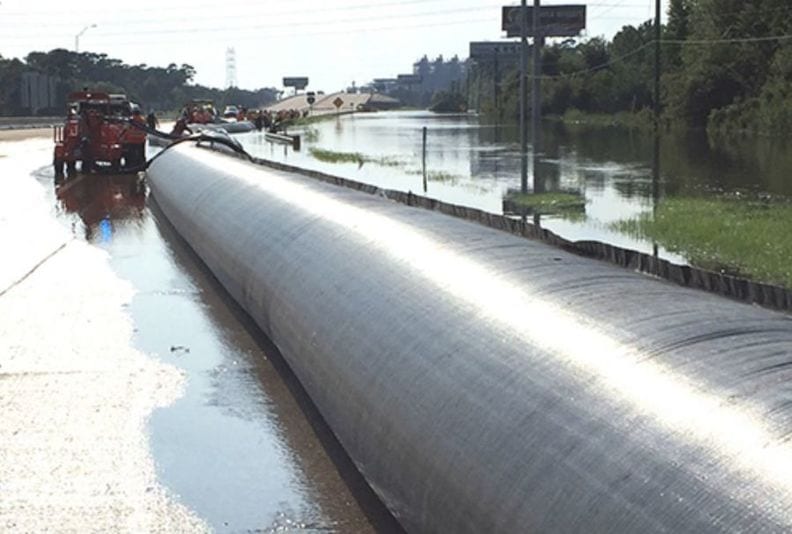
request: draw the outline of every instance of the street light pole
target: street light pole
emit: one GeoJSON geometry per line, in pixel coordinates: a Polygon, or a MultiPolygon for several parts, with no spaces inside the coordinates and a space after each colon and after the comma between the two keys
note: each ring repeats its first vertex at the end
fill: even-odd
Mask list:
{"type": "Polygon", "coordinates": [[[531,126],[533,159],[533,181],[534,193],[539,193],[544,192],[544,185],[541,180],[537,175],[538,161],[541,151],[541,110],[542,106],[541,91],[541,74],[542,70],[541,59],[542,48],[544,43],[543,28],[541,25],[541,0],[534,0],[532,24],[533,44],[533,55],[532,94],[532,122],[531,126]]]}
{"type": "Polygon", "coordinates": [[[87,30],[92,28],[96,28],[98,26],[95,24],[91,24],[89,25],[84,27],[80,32],[75,35],[75,44],[74,48],[76,53],[80,52],[79,51],[79,39],[87,30]]]}

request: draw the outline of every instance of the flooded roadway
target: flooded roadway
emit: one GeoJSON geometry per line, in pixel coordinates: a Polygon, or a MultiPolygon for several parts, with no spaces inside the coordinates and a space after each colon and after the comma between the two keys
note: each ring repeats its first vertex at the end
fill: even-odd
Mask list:
{"type": "MultiPolygon", "coordinates": [[[[188,247],[183,243],[147,196],[146,184],[136,176],[84,176],[56,185],[48,165],[50,144],[31,140],[14,148],[0,144],[4,167],[38,182],[52,218],[76,241],[105,252],[119,284],[130,284],[135,293],[122,307],[132,324],[131,347],[153,362],[177,369],[184,377],[183,394],[165,406],[152,411],[145,432],[158,481],[169,496],[212,529],[221,532],[399,532],[398,525],[356,471],[273,346],[229,298],[188,247]],[[34,156],[15,161],[17,151],[34,156]]],[[[108,327],[98,315],[91,328],[106,337],[108,327]]],[[[11,320],[0,313],[0,323],[11,320]]]]}

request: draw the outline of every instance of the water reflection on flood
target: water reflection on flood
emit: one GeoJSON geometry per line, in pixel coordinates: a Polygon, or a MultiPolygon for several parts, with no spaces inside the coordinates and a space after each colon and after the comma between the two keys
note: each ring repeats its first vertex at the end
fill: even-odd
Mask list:
{"type": "MultiPolygon", "coordinates": [[[[712,143],[702,131],[664,136],[659,146],[660,174],[653,180],[654,137],[649,134],[615,128],[592,128],[547,122],[543,127],[543,153],[536,160],[529,154],[529,189],[539,192],[573,191],[585,197],[585,216],[541,215],[540,224],[570,240],[597,240],[648,253],[654,252],[656,244],[623,234],[612,228],[612,223],[652,210],[663,197],[744,190],[792,197],[792,181],[787,179],[787,170],[792,168],[792,150],[769,142],[712,143]]],[[[267,143],[258,132],[238,136],[252,154],[369,183],[386,188],[422,193],[424,189],[422,162],[422,127],[427,126],[427,196],[502,214],[504,196],[520,188],[521,163],[518,129],[514,126],[486,124],[474,115],[440,115],[422,111],[348,115],[307,126],[300,131],[309,133],[300,152],[267,143]],[[392,162],[387,165],[369,161],[364,164],[320,162],[310,155],[310,147],[342,152],[354,152],[392,162]]],[[[659,248],[659,256],[683,264],[686,259],[659,248]]]]}
{"type": "Polygon", "coordinates": [[[146,199],[146,188],[142,177],[136,174],[126,175],[106,175],[99,174],[88,176],[80,175],[72,179],[56,181],[54,189],[58,211],[71,222],[72,232],[88,241],[106,243],[112,240],[115,227],[120,224],[142,224],[146,199]]]}

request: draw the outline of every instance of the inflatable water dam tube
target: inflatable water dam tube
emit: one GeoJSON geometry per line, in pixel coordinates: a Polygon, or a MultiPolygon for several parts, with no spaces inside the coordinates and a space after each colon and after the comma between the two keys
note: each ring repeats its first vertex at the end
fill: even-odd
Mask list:
{"type": "Polygon", "coordinates": [[[210,123],[192,123],[188,125],[190,129],[194,131],[211,130],[224,130],[229,133],[244,133],[252,131],[255,129],[255,125],[249,121],[224,121],[226,122],[210,123]]]}
{"type": "Polygon", "coordinates": [[[275,343],[362,474],[409,532],[790,532],[792,520],[792,317],[664,282],[493,229],[289,173],[269,169],[183,143],[152,162],[147,179],[162,211],[235,299],[275,343]]]}

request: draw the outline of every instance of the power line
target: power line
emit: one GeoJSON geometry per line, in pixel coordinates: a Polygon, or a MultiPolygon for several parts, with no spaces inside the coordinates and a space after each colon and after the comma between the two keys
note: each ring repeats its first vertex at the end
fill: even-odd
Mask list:
{"type": "MultiPolygon", "coordinates": [[[[118,32],[94,32],[93,38],[102,37],[113,37],[121,35],[126,35],[193,34],[199,32],[215,33],[229,31],[239,32],[244,31],[255,31],[273,29],[291,29],[297,27],[324,26],[362,22],[379,21],[384,19],[381,15],[350,18],[343,18],[309,21],[300,20],[294,21],[282,21],[265,24],[258,24],[238,26],[225,26],[178,28],[166,28],[150,30],[134,30],[118,32]]],[[[439,16],[460,13],[478,12],[491,9],[491,6],[477,7],[457,8],[445,10],[438,10],[388,15],[387,20],[400,19],[407,19],[439,16]]]]}
{"type": "MultiPolygon", "coordinates": [[[[310,6],[310,12],[320,12],[347,11],[363,9],[374,9],[385,7],[445,2],[449,0],[392,0],[387,2],[359,4],[348,6],[320,7],[310,6]]],[[[178,11],[182,14],[189,11],[189,18],[193,19],[197,10],[201,8],[218,8],[217,1],[200,4],[192,3],[188,5],[174,6],[175,5],[157,7],[157,12],[170,11],[178,11]]],[[[75,10],[71,9],[65,10],[47,10],[41,11],[3,11],[3,16],[9,15],[14,16],[34,16],[60,14],[75,14],[75,10]]],[[[120,13],[140,13],[140,8],[121,8],[114,6],[108,9],[108,14],[116,15],[120,13]]],[[[265,11],[263,15],[268,16],[279,14],[290,14],[305,13],[306,9],[300,10],[291,10],[287,12],[265,11]]],[[[254,13],[248,4],[243,9],[248,10],[243,14],[234,17],[249,17],[254,13]]],[[[259,3],[256,7],[266,7],[259,3]]],[[[225,8],[230,7],[225,4],[225,8]]],[[[213,16],[207,18],[217,18],[213,16]]]]}
{"type": "MultiPolygon", "coordinates": [[[[361,4],[349,6],[342,6],[311,8],[310,13],[354,11],[362,11],[390,7],[397,7],[449,1],[447,0],[400,0],[373,4],[361,4]]],[[[174,16],[165,17],[134,19],[124,19],[117,22],[110,20],[102,20],[102,27],[118,25],[128,27],[137,25],[175,23],[183,22],[184,18],[179,13],[174,16]]],[[[447,13],[493,9],[493,6],[479,6],[474,7],[458,8],[429,12],[395,15],[388,15],[387,18],[411,16],[430,16],[436,13],[447,13]]],[[[190,21],[208,21],[215,22],[219,20],[231,21],[236,20],[247,20],[256,14],[248,11],[242,14],[205,17],[190,16],[190,21]]],[[[305,10],[289,10],[273,11],[269,10],[260,15],[270,18],[286,15],[305,16],[305,10]]],[[[610,7],[606,12],[616,7],[635,7],[623,4],[625,0],[615,3],[596,3],[588,4],[589,7],[610,7]]],[[[43,24],[36,22],[36,28],[49,27],[73,27],[73,22],[63,22],[43,24]]],[[[168,34],[177,31],[208,31],[202,28],[168,30],[168,34]]],[[[380,15],[368,18],[355,20],[378,20],[384,18],[380,15]]],[[[588,18],[592,20],[603,18],[604,12],[588,18]]],[[[18,12],[10,14],[31,16],[30,12],[18,12]]],[[[615,19],[622,18],[626,20],[633,17],[610,17],[615,19]]],[[[48,11],[42,14],[54,14],[58,11],[48,11]]],[[[93,18],[102,19],[100,12],[93,18]]],[[[190,5],[191,10],[201,6],[190,5]]],[[[283,22],[277,24],[301,24],[295,23],[283,22]]],[[[335,21],[323,21],[324,24],[337,22],[335,21]]],[[[184,10],[182,8],[175,8],[171,5],[170,9],[184,10]]],[[[113,10],[114,16],[119,12],[113,10]]],[[[257,27],[267,27],[258,24],[257,27]]],[[[105,31],[102,35],[109,35],[105,31]]],[[[74,14],[73,10],[67,13],[74,14]]],[[[4,16],[10,13],[4,12],[4,16]]],[[[139,29],[134,33],[140,33],[139,29]]],[[[157,11],[165,10],[161,8],[157,11]]]]}
{"type": "MultiPolygon", "coordinates": [[[[195,28],[176,30],[169,29],[143,30],[138,30],[122,32],[97,32],[92,35],[93,39],[101,39],[123,35],[138,35],[142,34],[151,35],[194,34],[198,32],[209,32],[213,33],[230,32],[245,32],[275,29],[283,29],[288,30],[293,27],[308,26],[325,26],[329,24],[345,24],[375,20],[381,20],[383,17],[353,18],[352,19],[309,22],[305,21],[294,22],[286,21],[266,25],[244,26],[228,26],[208,28],[195,28]]],[[[417,13],[398,15],[389,15],[387,19],[401,18],[430,17],[432,16],[481,11],[487,8],[465,8],[445,11],[437,11],[429,13],[417,13]]],[[[25,40],[35,37],[40,37],[40,32],[20,34],[3,34],[3,39],[7,41],[14,40],[25,40]]],[[[635,20],[636,17],[620,16],[612,17],[596,17],[596,20],[635,20]]],[[[71,33],[64,32],[55,34],[50,32],[49,37],[66,38],[70,37],[71,33]]],[[[369,31],[369,26],[361,29],[352,29],[351,32],[362,31],[369,31]]],[[[432,27],[443,26],[443,22],[430,24],[432,27]]],[[[323,35],[324,33],[315,34],[301,32],[300,35],[323,35]]],[[[481,22],[481,18],[468,20],[473,23],[481,22]]],[[[285,36],[293,35],[292,31],[278,35],[285,36]]],[[[106,22],[102,27],[107,27],[106,22]]],[[[113,41],[113,45],[119,42],[113,41]]],[[[343,31],[337,33],[347,33],[343,31]]]]}
{"type": "Polygon", "coordinates": [[[594,17],[603,15],[612,11],[618,7],[627,7],[631,8],[636,7],[636,8],[640,6],[624,6],[624,2],[627,0],[623,0],[611,5],[606,9],[600,12],[601,13],[593,14],[596,16],[594,17]]]}
{"type": "MultiPolygon", "coordinates": [[[[345,35],[387,31],[402,31],[426,28],[433,28],[445,26],[468,24],[480,22],[480,18],[475,19],[445,20],[421,24],[400,24],[396,26],[365,26],[361,28],[348,28],[325,31],[309,31],[300,33],[299,37],[308,37],[330,35],[345,35]]],[[[263,41],[296,36],[292,31],[284,33],[277,33],[271,32],[247,34],[248,35],[233,33],[234,41],[263,41]]],[[[156,45],[172,44],[195,40],[195,35],[189,34],[183,34],[172,39],[161,39],[156,41],[156,45]]],[[[129,45],[140,45],[140,39],[125,41],[111,41],[112,46],[129,45]]],[[[229,28],[223,31],[234,31],[234,28],[229,28]]]]}
{"type": "MultiPolygon", "coordinates": [[[[568,73],[550,76],[542,76],[543,79],[558,79],[569,78],[583,74],[596,71],[622,61],[637,54],[643,50],[655,44],[656,40],[652,40],[627,53],[612,59],[607,62],[585,69],[568,73]]],[[[694,40],[693,41],[677,40],[660,40],[660,44],[711,44],[753,42],[760,42],[778,40],[788,40],[792,39],[792,35],[777,36],[737,39],[694,40]]]]}
{"type": "Polygon", "coordinates": [[[551,80],[556,79],[563,79],[570,78],[584,74],[597,71],[622,61],[637,54],[647,48],[655,44],[654,39],[629,52],[611,59],[604,63],[592,67],[558,75],[544,75],[540,77],[543,79],[547,79],[551,80]]]}
{"type": "Polygon", "coordinates": [[[711,39],[694,39],[680,40],[664,39],[659,42],[666,44],[727,44],[736,43],[759,42],[780,41],[792,39],[792,35],[780,35],[776,36],[757,37],[737,38],[711,39]]]}
{"type": "MultiPolygon", "coordinates": [[[[306,10],[287,10],[273,11],[269,10],[261,13],[247,11],[246,13],[230,15],[190,16],[188,22],[209,22],[242,20],[246,21],[252,18],[272,18],[284,16],[306,17],[306,10]]],[[[385,7],[398,7],[439,2],[445,2],[449,0],[403,0],[387,2],[379,4],[361,4],[350,6],[343,6],[311,8],[309,14],[332,12],[357,11],[368,11],[385,7]]],[[[124,18],[119,20],[115,15],[118,13],[114,12],[112,14],[116,20],[104,20],[100,13],[96,14],[95,19],[101,19],[103,27],[118,25],[126,27],[139,25],[158,24],[181,24],[185,22],[185,18],[179,13],[173,15],[132,19],[124,18]]],[[[70,21],[44,24],[37,21],[35,27],[73,27],[74,23],[70,21]]],[[[472,7],[479,9],[488,9],[481,5],[472,7]]],[[[18,25],[19,21],[13,24],[18,25]]]]}
{"type": "MultiPolygon", "coordinates": [[[[569,78],[603,69],[614,64],[622,61],[637,54],[643,50],[655,44],[656,40],[652,40],[627,53],[612,59],[607,62],[585,69],[563,74],[548,76],[542,76],[543,79],[560,79],[569,78]]],[[[739,39],[693,40],[695,41],[673,40],[660,40],[660,44],[707,44],[730,43],[755,42],[778,40],[787,40],[792,39],[792,35],[777,36],[739,39]]]]}

